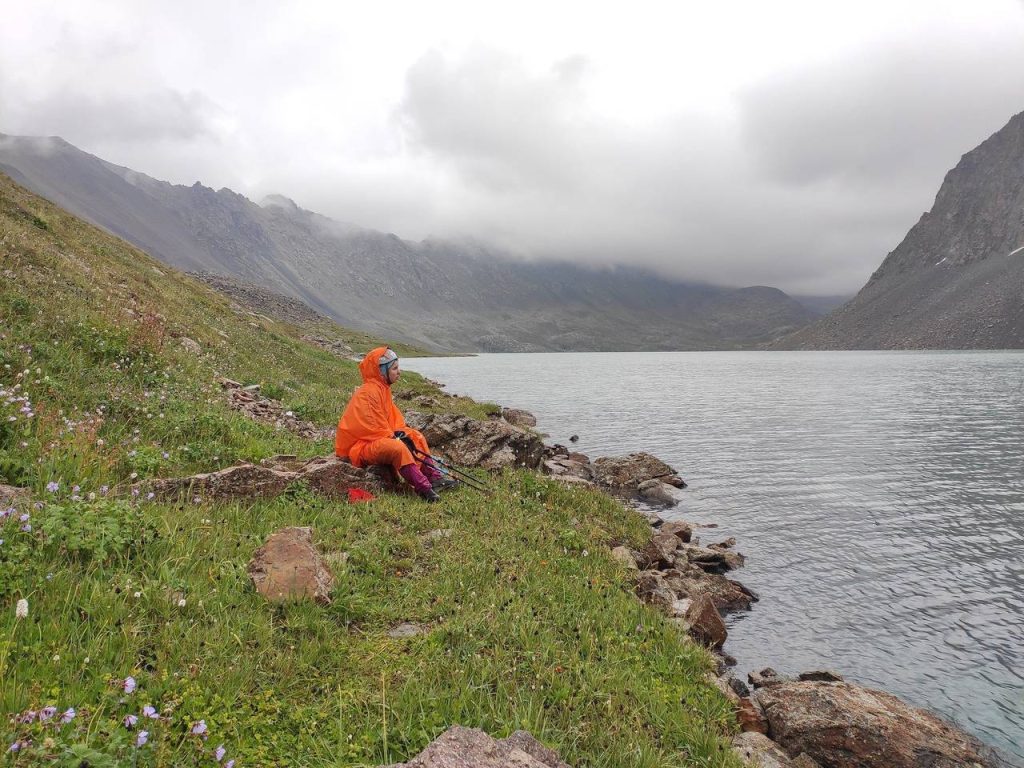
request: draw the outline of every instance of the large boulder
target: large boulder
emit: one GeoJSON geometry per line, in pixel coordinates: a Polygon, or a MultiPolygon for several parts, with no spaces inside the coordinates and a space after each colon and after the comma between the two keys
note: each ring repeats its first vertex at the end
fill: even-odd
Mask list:
{"type": "Polygon", "coordinates": [[[678,505],[678,500],[672,494],[672,486],[660,480],[654,479],[640,482],[637,487],[637,491],[640,497],[649,502],[667,507],[672,507],[678,505]]]}
{"type": "Polygon", "coordinates": [[[329,595],[335,580],[313,543],[311,527],[289,527],[277,531],[270,535],[264,545],[256,550],[248,566],[247,571],[257,591],[271,602],[281,602],[311,598],[317,603],[326,604],[330,602],[329,595]]]}
{"type": "Polygon", "coordinates": [[[994,765],[985,751],[974,739],[926,711],[912,707],[891,694],[843,682],[789,681],[758,689],[754,694],[768,721],[770,737],[792,755],[805,752],[820,764],[834,768],[969,768],[994,765]]]}
{"type": "Polygon", "coordinates": [[[675,470],[651,454],[640,452],[621,457],[600,457],[593,462],[595,480],[598,484],[612,488],[627,490],[636,490],[643,481],[658,480],[678,488],[686,487],[684,481],[677,475],[675,470]]]}
{"type": "Polygon", "coordinates": [[[544,447],[539,436],[500,420],[482,421],[456,414],[430,414],[411,411],[406,414],[406,420],[409,425],[423,433],[433,451],[455,464],[495,469],[513,467],[540,468],[544,447]]]}
{"type": "Polygon", "coordinates": [[[518,731],[504,739],[494,739],[480,729],[453,726],[428,745],[421,753],[406,763],[391,766],[390,768],[570,768],[557,754],[523,731],[518,731]]]}

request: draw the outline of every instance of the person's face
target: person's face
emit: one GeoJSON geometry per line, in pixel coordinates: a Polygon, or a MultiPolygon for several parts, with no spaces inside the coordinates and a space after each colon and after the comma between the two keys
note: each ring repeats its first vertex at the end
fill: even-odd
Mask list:
{"type": "Polygon", "coordinates": [[[388,380],[389,384],[394,384],[399,378],[401,373],[400,368],[400,363],[396,360],[388,369],[388,380]]]}

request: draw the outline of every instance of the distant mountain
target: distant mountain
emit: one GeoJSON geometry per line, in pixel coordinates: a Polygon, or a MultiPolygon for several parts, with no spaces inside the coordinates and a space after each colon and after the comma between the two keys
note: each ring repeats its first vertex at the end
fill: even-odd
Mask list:
{"type": "Polygon", "coordinates": [[[753,347],[804,325],[820,315],[776,289],[761,287],[735,289],[672,282],[643,271],[626,268],[594,270],[567,263],[523,262],[480,246],[430,240],[417,243],[331,219],[303,209],[284,196],[272,195],[259,205],[228,189],[173,185],[94,157],[57,138],[0,136],[0,169],[37,193],[125,239],[174,267],[235,277],[293,297],[345,325],[440,350],[485,351],[579,351],[647,349],[724,349],[753,347]]]}
{"type": "Polygon", "coordinates": [[[924,215],[851,301],[821,320],[772,345],[773,348],[806,349],[911,349],[1024,348],[1024,112],[1013,117],[1007,125],[962,158],[944,179],[931,210],[924,215]]]}

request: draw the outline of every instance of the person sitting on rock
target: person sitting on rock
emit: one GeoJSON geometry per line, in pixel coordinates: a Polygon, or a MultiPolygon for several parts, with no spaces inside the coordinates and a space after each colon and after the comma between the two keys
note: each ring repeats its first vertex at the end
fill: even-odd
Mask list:
{"type": "Polygon", "coordinates": [[[358,365],[363,381],[349,401],[339,421],[335,442],[335,452],[338,457],[349,459],[355,466],[390,465],[415,491],[420,497],[430,502],[438,502],[440,498],[435,489],[454,485],[436,467],[430,459],[430,451],[426,440],[420,432],[408,426],[392,398],[391,388],[401,375],[398,355],[387,346],[373,348],[358,365]]]}

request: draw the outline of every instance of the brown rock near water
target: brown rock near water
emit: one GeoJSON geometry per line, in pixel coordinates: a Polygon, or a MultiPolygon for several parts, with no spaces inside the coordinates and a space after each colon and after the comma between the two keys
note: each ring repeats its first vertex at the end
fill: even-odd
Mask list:
{"type": "Polygon", "coordinates": [[[654,479],[640,482],[637,487],[637,491],[640,496],[647,501],[667,507],[675,507],[679,502],[671,493],[672,486],[660,480],[654,479]]]}
{"type": "Polygon", "coordinates": [[[678,537],[682,542],[687,543],[692,540],[693,526],[689,523],[681,521],[666,521],[659,527],[659,532],[668,534],[672,534],[678,537]]]}
{"type": "Polygon", "coordinates": [[[248,566],[247,571],[257,591],[271,602],[280,602],[310,598],[323,605],[330,602],[329,595],[335,580],[313,543],[311,527],[292,527],[282,529],[270,535],[264,545],[256,550],[248,566]]]}
{"type": "Polygon", "coordinates": [[[763,734],[755,731],[746,731],[734,737],[732,744],[734,752],[748,765],[758,768],[819,768],[818,764],[805,753],[792,760],[782,749],[763,734]]]}
{"type": "Polygon", "coordinates": [[[570,768],[557,754],[523,731],[517,731],[505,739],[494,739],[479,729],[453,726],[438,737],[418,755],[406,763],[395,765],[388,768],[570,768]]]}
{"type": "Polygon", "coordinates": [[[670,565],[673,561],[676,551],[681,543],[678,537],[670,533],[656,533],[650,537],[640,553],[641,563],[646,567],[655,567],[659,565],[670,565]]]}
{"type": "Polygon", "coordinates": [[[769,724],[769,736],[792,755],[805,752],[822,765],[832,768],[972,768],[994,764],[975,740],[927,711],[912,707],[891,694],[842,682],[787,681],[758,689],[754,696],[762,707],[769,724]]]}
{"type": "Polygon", "coordinates": [[[502,408],[502,416],[506,421],[515,426],[522,428],[531,428],[536,427],[537,423],[536,417],[528,411],[520,409],[510,408],[502,408]]]}
{"type": "Polygon", "coordinates": [[[727,631],[721,616],[712,599],[707,594],[701,594],[693,598],[692,602],[684,617],[690,626],[689,633],[699,643],[713,649],[721,648],[727,638],[727,631]]]}
{"type": "Polygon", "coordinates": [[[674,469],[649,453],[641,452],[621,457],[602,457],[594,460],[594,469],[595,479],[598,484],[613,488],[634,490],[644,481],[656,479],[678,488],[685,487],[685,483],[676,473],[674,469]]]}
{"type": "Polygon", "coordinates": [[[718,574],[708,573],[691,564],[686,570],[675,568],[664,570],[663,580],[666,586],[679,596],[693,598],[705,594],[710,597],[719,611],[748,610],[756,597],[739,582],[718,574]]]}
{"type": "Polygon", "coordinates": [[[489,469],[500,469],[506,467],[523,467],[535,469],[540,467],[544,449],[543,443],[538,435],[513,426],[505,421],[496,420],[482,421],[455,414],[429,414],[413,411],[405,414],[408,425],[422,432],[433,450],[453,463],[466,466],[477,466],[489,469]]]}

